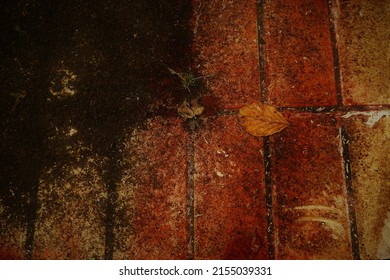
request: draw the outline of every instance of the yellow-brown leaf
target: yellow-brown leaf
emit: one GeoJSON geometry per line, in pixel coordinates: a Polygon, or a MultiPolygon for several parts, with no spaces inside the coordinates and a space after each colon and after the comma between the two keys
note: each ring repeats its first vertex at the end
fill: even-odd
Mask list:
{"type": "Polygon", "coordinates": [[[290,124],[287,121],[280,112],[278,112],[276,108],[272,106],[259,103],[255,103],[242,107],[239,112],[238,116],[242,126],[244,127],[246,131],[255,136],[268,136],[273,134],[282,130],[290,124]]]}

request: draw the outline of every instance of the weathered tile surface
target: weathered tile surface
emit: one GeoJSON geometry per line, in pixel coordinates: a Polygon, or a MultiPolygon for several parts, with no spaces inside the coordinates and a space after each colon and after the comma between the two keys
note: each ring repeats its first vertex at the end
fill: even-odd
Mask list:
{"type": "Polygon", "coordinates": [[[348,118],[339,118],[339,111],[308,113],[298,108],[317,106],[390,104],[389,48],[390,24],[390,1],[320,1],[192,0],[192,37],[188,30],[191,3],[175,0],[159,5],[143,1],[134,6],[130,1],[120,1],[116,4],[99,3],[96,7],[84,6],[50,8],[48,15],[45,6],[10,4],[4,14],[11,20],[1,33],[11,41],[5,44],[5,78],[0,127],[6,127],[2,143],[0,185],[0,259],[21,259],[29,257],[28,247],[32,245],[32,259],[100,259],[111,256],[115,259],[264,259],[273,257],[272,245],[277,259],[351,259],[357,251],[350,237],[355,211],[360,258],[365,259],[390,259],[390,224],[389,115],[379,120],[366,115],[365,106],[356,106],[361,112],[348,118]],[[260,99],[260,77],[265,80],[267,103],[280,107],[297,107],[282,112],[292,124],[281,132],[270,136],[270,157],[264,161],[263,138],[248,135],[240,126],[231,111],[260,99]],[[192,95],[201,95],[206,112],[195,121],[184,120],[177,115],[177,105],[192,95]],[[188,92],[177,77],[170,74],[167,68],[206,76],[188,92]],[[273,212],[273,227],[267,224],[265,175],[271,177],[273,212]],[[343,149],[340,137],[341,124],[350,138],[348,145],[350,165],[343,165],[343,149]],[[345,171],[351,171],[353,195],[347,198],[345,171]],[[335,28],[338,56],[332,53],[330,22],[335,28]],[[48,47],[34,55],[38,38],[49,39],[48,47]],[[337,74],[333,67],[339,58],[341,97],[336,95],[337,74]],[[46,26],[35,35],[29,21],[36,21],[46,26]],[[259,44],[265,64],[265,73],[259,73],[259,44]],[[35,187],[39,177],[37,214],[35,219],[35,187]],[[264,14],[259,15],[261,30],[258,30],[258,4],[264,14]],[[114,33],[110,32],[110,26],[119,27],[114,33]],[[30,239],[35,221],[35,235],[30,239]],[[268,237],[274,237],[269,248],[268,237]],[[122,44],[122,39],[132,44],[122,44]]]}
{"type": "Polygon", "coordinates": [[[334,6],[333,11],[336,22],[338,37],[338,44],[341,74],[342,76],[342,90],[345,105],[354,104],[390,104],[390,78],[389,71],[390,67],[389,52],[390,24],[390,1],[371,1],[359,0],[357,1],[339,1],[340,7],[334,6]]]}
{"type": "Polygon", "coordinates": [[[114,259],[187,259],[187,229],[186,198],[187,146],[188,136],[184,130],[182,120],[178,118],[155,118],[149,120],[145,128],[137,128],[128,135],[124,146],[123,157],[124,172],[118,190],[118,202],[116,208],[115,244],[114,259]]]}
{"type": "Polygon", "coordinates": [[[352,175],[352,181],[355,194],[355,201],[360,251],[360,255],[362,259],[381,259],[390,258],[390,168],[389,164],[390,160],[390,117],[383,117],[375,124],[371,127],[367,124],[368,116],[354,116],[349,119],[347,123],[347,130],[350,135],[350,152],[352,175]]]}
{"type": "Polygon", "coordinates": [[[346,191],[341,154],[341,145],[337,123],[333,116],[311,114],[289,115],[285,112],[291,125],[281,132],[270,137],[271,145],[271,173],[274,203],[274,216],[276,255],[276,259],[352,259],[349,232],[349,223],[346,202],[346,191]]]}
{"type": "Polygon", "coordinates": [[[24,251],[26,238],[26,223],[15,223],[15,221],[10,220],[10,217],[6,214],[4,206],[0,204],[0,260],[24,259],[25,255],[24,251]]]}
{"type": "Polygon", "coordinates": [[[195,58],[195,63],[197,70],[203,75],[212,75],[212,77],[205,79],[205,84],[207,89],[205,103],[206,109],[211,110],[215,107],[226,109],[238,108],[260,98],[259,87],[259,77],[257,35],[257,9],[255,0],[246,0],[222,1],[211,0],[205,1],[195,0],[193,3],[193,28],[194,32],[193,45],[193,51],[195,58]]]}
{"type": "Polygon", "coordinates": [[[33,259],[104,259],[105,227],[104,223],[107,199],[107,191],[101,176],[104,163],[108,159],[103,159],[91,154],[90,150],[78,137],[78,133],[74,128],[66,127],[59,130],[57,136],[52,140],[57,149],[57,161],[42,174],[38,194],[38,207],[33,251],[32,255],[33,259]]]}
{"type": "Polygon", "coordinates": [[[198,134],[195,144],[195,253],[195,259],[268,259],[267,232],[265,201],[264,173],[261,138],[254,138],[241,129],[235,116],[223,116],[206,120],[198,134]]]}
{"type": "Polygon", "coordinates": [[[336,98],[332,48],[331,43],[329,22],[327,8],[327,2],[314,0],[302,1],[288,0],[290,1],[264,1],[264,28],[263,33],[265,44],[265,53],[267,77],[266,76],[268,102],[277,106],[323,106],[336,105],[336,98]]]}

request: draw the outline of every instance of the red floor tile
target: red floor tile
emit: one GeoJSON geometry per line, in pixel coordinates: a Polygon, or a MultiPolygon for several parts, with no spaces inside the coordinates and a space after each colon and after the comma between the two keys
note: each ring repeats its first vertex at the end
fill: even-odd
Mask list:
{"type": "Polygon", "coordinates": [[[312,106],[329,106],[337,103],[333,65],[333,58],[327,7],[327,2],[314,0],[302,1],[288,0],[290,1],[264,1],[264,30],[262,31],[265,43],[266,76],[268,103],[277,106],[299,107],[312,106]]]}
{"type": "Polygon", "coordinates": [[[195,259],[268,259],[266,211],[263,158],[262,153],[263,146],[261,138],[254,138],[241,129],[235,116],[222,116],[205,120],[195,142],[195,259]]]}
{"type": "Polygon", "coordinates": [[[194,32],[193,45],[193,50],[195,58],[195,66],[201,75],[212,75],[212,77],[205,79],[206,91],[204,94],[207,97],[205,102],[206,111],[213,110],[213,107],[228,109],[236,109],[260,99],[259,84],[258,50],[257,39],[257,8],[255,0],[249,0],[222,1],[211,0],[207,1],[193,0],[193,28],[194,32]],[[210,100],[214,101],[210,105],[210,100]]]}
{"type": "MultiPolygon", "coordinates": [[[[190,4],[177,0],[156,6],[143,1],[135,11],[126,3],[119,17],[112,17],[118,7],[107,5],[107,10],[91,9],[91,23],[84,25],[84,20],[75,15],[77,32],[67,28],[63,38],[72,37],[77,47],[72,43],[56,53],[47,65],[38,55],[33,64],[23,62],[37,50],[23,47],[35,46],[31,30],[22,25],[18,31],[12,23],[2,31],[13,36],[8,52],[15,53],[15,58],[5,59],[8,93],[1,102],[6,109],[1,127],[5,127],[1,156],[5,153],[13,167],[8,169],[8,163],[2,165],[0,180],[0,259],[36,259],[270,259],[390,259],[389,111],[390,102],[388,66],[390,17],[388,1],[320,1],[192,0],[192,37],[189,28],[190,4]],[[266,102],[279,108],[291,125],[268,138],[254,137],[243,130],[232,111],[266,97],[266,102]],[[36,198],[28,179],[24,189],[14,192],[24,172],[15,172],[29,157],[29,148],[38,149],[37,158],[50,160],[32,173],[40,181],[36,198]],[[199,94],[206,111],[194,120],[183,119],[178,115],[177,106],[190,96],[199,94]],[[168,67],[206,77],[190,93],[182,87],[180,77],[169,75],[168,67]],[[84,68],[76,72],[60,69],[58,79],[41,80],[41,73],[48,73],[47,66],[72,62],[84,68]],[[106,39],[122,37],[148,52],[141,56],[119,43],[109,44],[106,39]],[[112,19],[112,23],[127,23],[114,34],[108,33],[101,19],[112,19]],[[24,81],[39,84],[37,96],[43,105],[37,107],[24,81]],[[27,219],[22,207],[33,205],[37,198],[37,209],[27,219]],[[101,40],[96,40],[92,29],[104,26],[101,40]],[[334,110],[316,110],[302,107],[337,106],[334,110]],[[36,123],[22,121],[36,114],[42,118],[36,123]],[[30,143],[28,136],[36,132],[42,135],[30,143]],[[260,81],[265,83],[265,95],[260,94],[260,81]],[[79,107],[74,117],[67,109],[79,107]],[[101,77],[102,89],[93,81],[101,77]],[[347,108],[349,117],[340,117],[347,108]],[[266,66],[260,69],[259,58],[266,66]],[[375,119],[377,113],[385,116],[375,119]],[[22,39],[29,43],[20,45],[22,39]]],[[[19,15],[19,8],[10,4],[9,20],[19,15]]],[[[65,28],[71,20],[59,9],[65,28]]],[[[32,20],[35,13],[27,15],[32,20]]]]}
{"type": "Polygon", "coordinates": [[[274,215],[276,254],[276,259],[352,259],[351,250],[349,222],[346,204],[346,190],[341,153],[341,143],[337,121],[330,115],[305,114],[298,115],[288,114],[288,119],[291,125],[280,133],[270,137],[271,145],[271,172],[274,201],[274,215]]]}
{"type": "Polygon", "coordinates": [[[183,127],[183,121],[178,118],[155,118],[148,121],[147,127],[140,129],[135,129],[128,137],[125,144],[125,151],[123,152],[125,172],[118,190],[118,203],[116,208],[117,218],[115,229],[115,244],[114,259],[184,259],[188,257],[188,247],[186,202],[187,184],[186,178],[187,174],[187,154],[188,136],[183,127]]]}

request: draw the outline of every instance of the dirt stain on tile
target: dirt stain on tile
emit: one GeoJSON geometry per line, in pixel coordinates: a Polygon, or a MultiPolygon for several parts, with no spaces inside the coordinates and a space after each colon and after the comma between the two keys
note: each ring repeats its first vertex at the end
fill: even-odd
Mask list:
{"type": "MultiPolygon", "coordinates": [[[[179,86],[169,82],[171,78],[167,68],[186,69],[190,63],[191,34],[189,24],[191,13],[191,1],[168,0],[153,4],[149,1],[59,1],[51,3],[33,0],[8,2],[2,5],[0,33],[2,37],[0,60],[2,64],[0,142],[0,177],[1,217],[5,227],[11,227],[15,223],[20,224],[29,231],[28,238],[31,246],[34,235],[35,212],[41,223],[48,222],[45,226],[39,224],[38,230],[55,226],[50,213],[62,212],[71,220],[73,214],[65,211],[69,203],[76,208],[84,206],[71,204],[73,198],[82,202],[83,186],[90,191],[89,196],[92,202],[108,193],[107,202],[115,204],[115,190],[122,176],[122,142],[129,128],[140,125],[152,115],[176,107],[182,100],[183,91],[179,86]],[[94,174],[100,181],[93,189],[84,173],[94,174]],[[67,193],[64,183],[68,178],[71,185],[67,193]],[[76,153],[77,157],[69,156],[68,151],[76,153]],[[91,163],[86,159],[95,160],[96,166],[91,163]],[[49,177],[46,173],[49,169],[53,171],[49,177]],[[61,170],[59,163],[68,168],[61,170]]],[[[56,255],[57,257],[88,258],[88,253],[81,250],[71,255],[56,255]]],[[[80,220],[72,225],[69,219],[69,232],[83,226],[80,220]]],[[[50,243],[62,250],[46,238],[39,250],[45,252],[44,246],[50,247],[50,243]]],[[[103,222],[109,218],[100,216],[96,219],[92,217],[93,223],[103,222]]],[[[78,245],[85,244],[87,236],[83,236],[78,245]]],[[[99,211],[110,207],[106,203],[100,207],[99,211]]],[[[101,247],[98,253],[94,248],[93,253],[101,257],[101,247]]],[[[86,244],[85,250],[91,251],[86,244]]],[[[109,228],[111,221],[106,221],[109,228]]]]}
{"type": "Polygon", "coordinates": [[[336,21],[338,36],[338,46],[340,61],[340,67],[342,79],[343,94],[346,105],[353,104],[390,104],[390,75],[388,75],[389,63],[389,53],[390,47],[388,42],[390,34],[390,5],[388,1],[360,1],[337,1],[340,5],[335,9],[336,15],[336,21]]]}
{"type": "Polygon", "coordinates": [[[350,118],[345,121],[348,133],[350,134],[350,152],[352,175],[352,181],[355,192],[355,198],[356,216],[360,246],[361,259],[376,259],[382,240],[382,234],[386,227],[386,217],[390,207],[390,182],[389,178],[390,170],[389,165],[390,145],[389,141],[390,137],[390,117],[382,117],[372,128],[366,124],[369,117],[358,115],[350,118]]]}

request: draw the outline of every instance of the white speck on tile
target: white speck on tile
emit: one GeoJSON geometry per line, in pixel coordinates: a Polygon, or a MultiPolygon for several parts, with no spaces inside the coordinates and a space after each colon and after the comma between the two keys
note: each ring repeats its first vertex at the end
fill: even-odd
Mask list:
{"type": "Polygon", "coordinates": [[[217,169],[214,170],[218,177],[224,177],[224,174],[217,169]]]}

